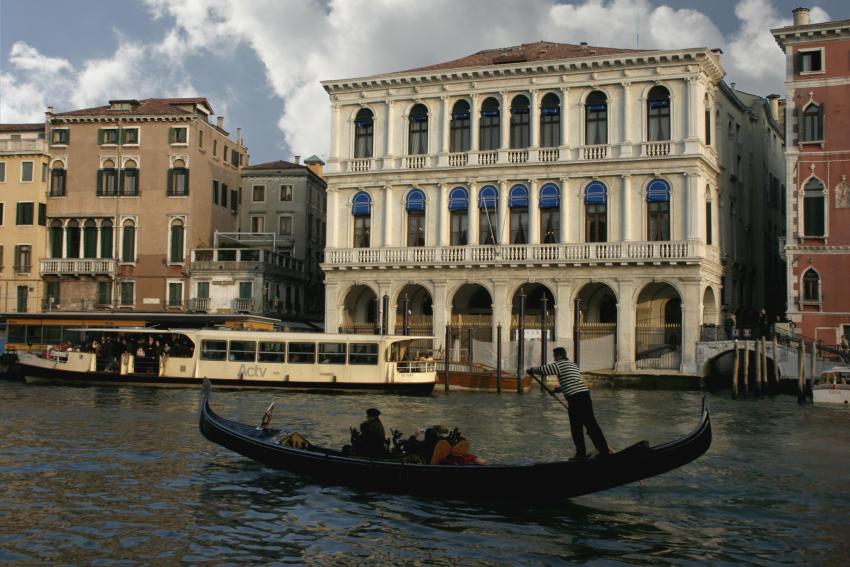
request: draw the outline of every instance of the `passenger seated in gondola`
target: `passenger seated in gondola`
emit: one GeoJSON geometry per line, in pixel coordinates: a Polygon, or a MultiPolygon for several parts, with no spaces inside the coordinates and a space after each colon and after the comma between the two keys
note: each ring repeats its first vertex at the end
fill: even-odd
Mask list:
{"type": "Polygon", "coordinates": [[[360,424],[359,435],[353,439],[354,449],[355,453],[361,456],[380,458],[388,456],[385,431],[382,423],[379,417],[381,412],[375,408],[369,408],[366,413],[368,419],[360,424]]]}

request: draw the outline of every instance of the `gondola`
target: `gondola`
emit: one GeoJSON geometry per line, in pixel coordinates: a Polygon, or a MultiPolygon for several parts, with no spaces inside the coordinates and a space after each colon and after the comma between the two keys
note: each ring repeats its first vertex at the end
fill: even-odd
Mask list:
{"type": "Polygon", "coordinates": [[[450,465],[410,464],[397,459],[373,459],[350,456],[338,450],[315,446],[296,448],[283,445],[278,441],[286,434],[281,430],[238,423],[217,415],[210,406],[210,384],[205,381],[201,395],[199,425],[201,433],[210,441],[270,467],[304,475],[321,483],[345,485],[374,490],[458,497],[518,498],[525,500],[536,498],[569,498],[604,490],[655,476],[682,466],[698,458],[709,449],[712,437],[708,401],[703,397],[701,418],[698,425],[691,433],[674,441],[654,446],[641,442],[606,457],[574,462],[568,461],[522,464],[450,465]]]}

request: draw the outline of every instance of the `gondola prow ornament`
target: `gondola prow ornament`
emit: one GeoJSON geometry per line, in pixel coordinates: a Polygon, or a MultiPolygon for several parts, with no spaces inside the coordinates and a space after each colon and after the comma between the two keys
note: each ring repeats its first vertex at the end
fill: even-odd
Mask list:
{"type": "Polygon", "coordinates": [[[261,421],[261,425],[257,429],[266,429],[270,425],[275,404],[273,400],[270,404],[266,410],[261,421]]]}

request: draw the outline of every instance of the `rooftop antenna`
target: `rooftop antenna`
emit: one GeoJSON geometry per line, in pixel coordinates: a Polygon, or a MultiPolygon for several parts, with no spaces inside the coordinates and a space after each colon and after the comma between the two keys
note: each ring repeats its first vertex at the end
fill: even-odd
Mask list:
{"type": "Polygon", "coordinates": [[[636,49],[639,49],[639,25],[640,13],[637,9],[636,12],[636,49]]]}

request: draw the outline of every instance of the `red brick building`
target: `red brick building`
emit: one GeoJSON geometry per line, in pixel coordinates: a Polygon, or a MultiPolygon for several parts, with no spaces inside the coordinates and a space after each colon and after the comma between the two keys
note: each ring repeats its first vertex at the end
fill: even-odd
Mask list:
{"type": "Polygon", "coordinates": [[[850,336],[850,64],[850,20],[810,24],[808,8],[796,8],[792,26],[771,30],[786,55],[786,156],[787,216],[788,316],[797,326],[798,333],[831,344],[840,344],[841,335],[850,336]]]}

